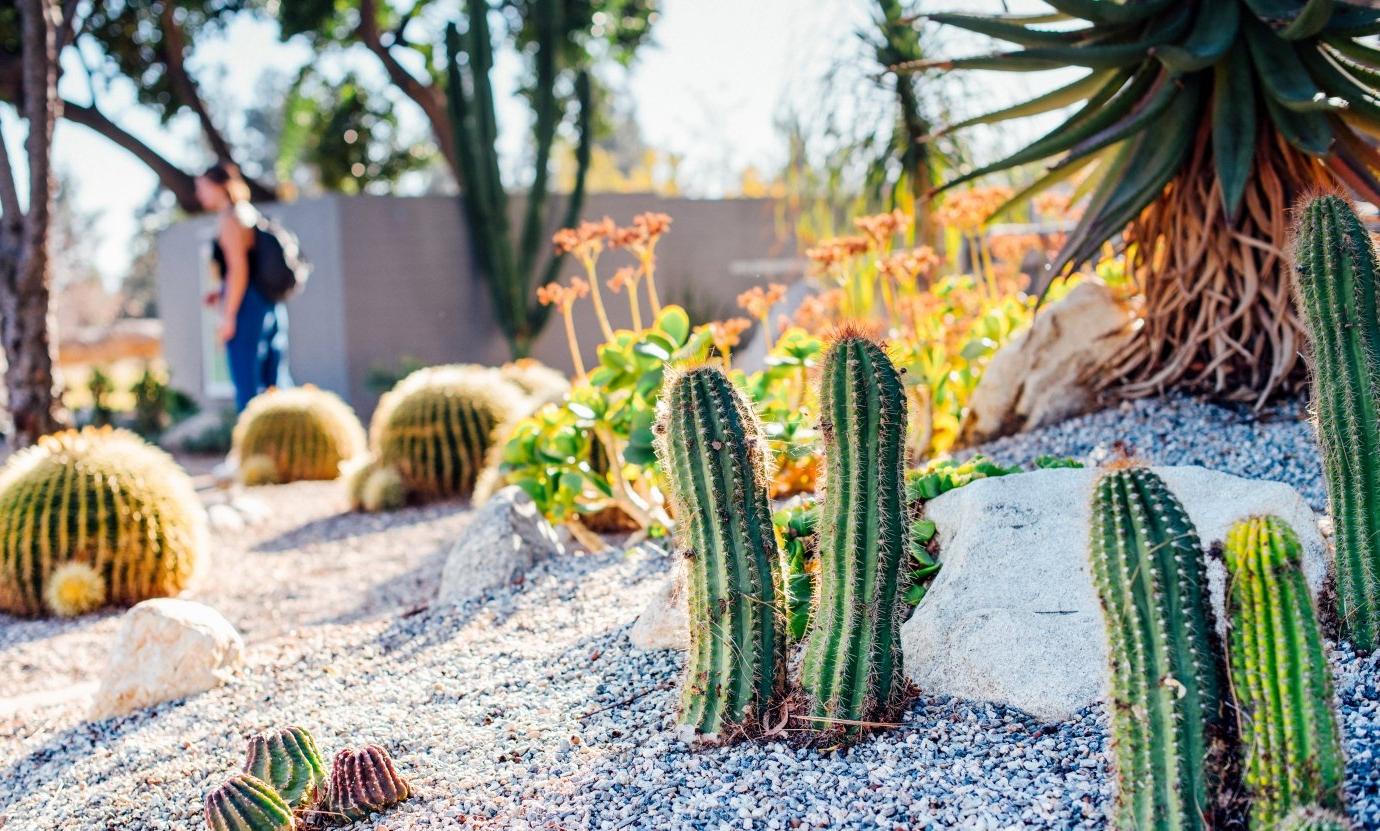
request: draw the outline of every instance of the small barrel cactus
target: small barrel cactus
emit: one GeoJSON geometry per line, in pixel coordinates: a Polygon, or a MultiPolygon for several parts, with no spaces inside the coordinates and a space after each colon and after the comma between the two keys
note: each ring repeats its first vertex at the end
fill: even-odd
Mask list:
{"type": "Polygon", "coordinates": [[[313,737],[304,728],[293,726],[270,733],[257,735],[249,740],[244,771],[271,785],[288,805],[294,808],[304,808],[314,804],[327,781],[327,772],[313,737]]]}
{"type": "Polygon", "coordinates": [[[204,812],[207,826],[211,831],[292,831],[299,827],[291,808],[271,785],[250,774],[239,774],[206,795],[204,812]]]}
{"type": "Polygon", "coordinates": [[[824,441],[825,491],[819,511],[819,575],[818,596],[801,671],[801,684],[809,698],[816,729],[842,727],[854,732],[860,722],[882,722],[893,718],[903,701],[905,688],[899,632],[905,609],[899,597],[904,577],[902,567],[909,555],[909,523],[904,479],[907,401],[900,375],[878,342],[848,328],[839,334],[825,352],[821,378],[821,432],[824,441]]]}
{"type": "Polygon", "coordinates": [[[81,613],[105,602],[130,605],[146,599],[177,594],[189,585],[204,554],[206,539],[205,515],[189,478],[169,456],[129,431],[107,428],[86,428],[44,436],[36,445],[13,455],[0,471],[0,611],[21,615],[81,613]],[[73,562],[86,565],[86,570],[58,569],[73,562]]]}
{"type": "Polygon", "coordinates": [[[495,369],[466,365],[426,367],[411,373],[381,399],[371,422],[370,436],[374,453],[380,463],[397,469],[409,494],[424,499],[470,496],[501,429],[530,411],[530,401],[495,369]]]}
{"type": "Polygon", "coordinates": [[[1275,831],[1350,831],[1352,825],[1342,814],[1315,806],[1308,806],[1293,810],[1275,827],[1275,831]]]}
{"type": "Polygon", "coordinates": [[[1245,783],[1250,795],[1251,828],[1274,828],[1294,806],[1313,805],[1340,810],[1345,766],[1338,724],[1333,711],[1332,681],[1309,590],[1301,569],[1300,544],[1292,529],[1277,517],[1255,517],[1233,525],[1225,542],[1225,559],[1230,577],[1228,598],[1230,674],[1240,717],[1245,756],[1245,783]]]}
{"type": "Polygon", "coordinates": [[[1227,748],[1233,745],[1225,670],[1208,597],[1206,570],[1197,533],[1180,503],[1159,477],[1146,468],[1131,467],[1107,472],[1097,482],[1092,504],[1091,558],[1094,580],[1104,611],[1111,667],[1111,732],[1118,787],[1111,825],[1120,829],[1187,831],[1219,827],[1214,818],[1225,803],[1218,798],[1227,788],[1218,776],[1230,767],[1227,748]]]}
{"type": "Polygon", "coordinates": [[[303,480],[335,480],[340,474],[341,464],[365,451],[366,439],[362,426],[351,408],[333,393],[310,386],[288,389],[272,389],[254,398],[240,416],[234,431],[233,452],[240,461],[246,483],[251,472],[250,460],[262,457],[272,460],[274,475],[270,478],[263,470],[253,469],[254,481],[261,484],[282,483],[303,480]]]}
{"type": "Polygon", "coordinates": [[[690,651],[681,701],[680,721],[701,736],[713,738],[774,719],[785,696],[787,635],[778,604],[778,555],[768,500],[763,435],[755,413],[719,367],[697,366],[681,372],[669,381],[658,403],[657,454],[670,486],[671,503],[678,518],[676,547],[688,562],[690,651]]]}
{"type": "Polygon", "coordinates": [[[411,790],[407,783],[397,772],[387,751],[376,745],[368,745],[358,750],[341,750],[333,761],[324,814],[333,818],[355,821],[409,798],[411,790]]]}
{"type": "Polygon", "coordinates": [[[1325,194],[1308,201],[1300,211],[1295,243],[1295,296],[1308,333],[1312,390],[1326,483],[1335,525],[1336,592],[1340,622],[1358,650],[1367,653],[1380,646],[1380,404],[1380,310],[1377,261],[1371,238],[1345,197],[1325,194]]]}
{"type": "Polygon", "coordinates": [[[534,410],[547,403],[560,403],[570,388],[570,383],[565,374],[531,358],[522,358],[504,365],[500,369],[500,374],[519,389],[530,401],[530,409],[534,410]]]}

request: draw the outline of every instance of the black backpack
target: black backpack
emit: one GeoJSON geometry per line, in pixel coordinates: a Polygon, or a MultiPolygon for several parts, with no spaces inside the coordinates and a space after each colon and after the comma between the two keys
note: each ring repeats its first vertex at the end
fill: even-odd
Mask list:
{"type": "Polygon", "coordinates": [[[254,226],[254,243],[250,253],[252,259],[251,271],[256,287],[271,302],[281,302],[298,293],[304,286],[310,274],[310,265],[301,254],[297,236],[276,221],[260,214],[254,226]]]}

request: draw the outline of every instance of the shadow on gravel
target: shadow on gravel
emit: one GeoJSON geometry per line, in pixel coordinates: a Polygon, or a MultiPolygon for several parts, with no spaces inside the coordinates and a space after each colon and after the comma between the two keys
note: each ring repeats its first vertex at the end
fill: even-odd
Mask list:
{"type": "Polygon", "coordinates": [[[256,553],[283,553],[309,545],[315,545],[382,533],[394,529],[432,521],[440,517],[470,511],[469,503],[452,501],[405,508],[395,512],[375,514],[345,512],[313,520],[256,544],[250,550],[256,553]]]}
{"type": "Polygon", "coordinates": [[[74,618],[26,618],[0,613],[0,650],[30,642],[55,637],[87,627],[123,613],[124,609],[110,609],[74,618]]]}
{"type": "Polygon", "coordinates": [[[348,624],[377,618],[389,615],[406,614],[411,610],[425,609],[434,599],[440,581],[440,577],[450,546],[446,544],[437,548],[414,568],[380,583],[371,585],[360,602],[355,608],[331,618],[316,622],[330,624],[348,624]]]}

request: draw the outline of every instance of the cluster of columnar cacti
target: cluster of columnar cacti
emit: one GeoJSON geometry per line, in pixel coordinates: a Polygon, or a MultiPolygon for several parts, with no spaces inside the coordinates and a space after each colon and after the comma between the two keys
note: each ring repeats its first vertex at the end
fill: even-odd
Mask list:
{"type": "Polygon", "coordinates": [[[904,696],[899,629],[903,619],[900,601],[909,534],[904,478],[907,400],[900,376],[880,345],[859,333],[844,331],[827,349],[821,375],[821,432],[824,442],[825,492],[819,514],[819,575],[818,598],[804,657],[801,680],[817,727],[850,726],[892,718],[904,696]]]}
{"type": "Polygon", "coordinates": [[[678,548],[687,561],[690,626],[690,650],[681,706],[681,721],[703,735],[716,735],[746,729],[774,717],[785,697],[787,636],[778,601],[778,558],[767,493],[768,480],[761,428],[751,407],[719,367],[703,366],[686,369],[668,383],[659,403],[658,448],[678,522],[678,548]]]}
{"type": "Polygon", "coordinates": [[[1295,243],[1295,295],[1308,333],[1314,407],[1335,531],[1336,592],[1340,622],[1358,650],[1366,653],[1380,646],[1380,301],[1377,297],[1377,260],[1369,233],[1343,195],[1323,195],[1301,207],[1295,243]]]}
{"type": "Polygon", "coordinates": [[[209,831],[293,831],[299,825],[292,809],[271,785],[251,774],[237,774],[205,797],[204,814],[209,831]]]}
{"type": "Polygon", "coordinates": [[[327,780],[327,773],[314,739],[304,728],[293,726],[270,733],[257,735],[249,741],[244,771],[271,785],[288,805],[297,808],[307,807],[315,803],[327,780]]]}
{"type": "Polygon", "coordinates": [[[148,598],[173,595],[184,589],[194,576],[205,547],[205,516],[190,480],[172,458],[129,431],[107,428],[87,428],[45,436],[33,447],[13,455],[0,471],[0,611],[21,615],[78,614],[108,603],[128,605],[148,598]]]}
{"type": "Polygon", "coordinates": [[[255,397],[240,416],[234,430],[234,452],[241,465],[241,478],[248,484],[284,483],[301,480],[334,480],[340,475],[341,465],[365,451],[366,443],[363,427],[350,407],[334,393],[311,386],[288,389],[272,389],[255,397]]]}
{"type": "Polygon", "coordinates": [[[357,750],[341,750],[335,757],[323,812],[331,818],[355,821],[405,800],[411,795],[410,786],[397,772],[387,751],[376,745],[367,745],[357,750]]]}
{"type": "Polygon", "coordinates": [[[1301,546],[1292,529],[1277,517],[1255,517],[1233,525],[1224,544],[1229,578],[1228,604],[1230,673],[1240,719],[1245,761],[1244,782],[1251,801],[1251,828],[1275,828],[1298,805],[1340,810],[1345,765],[1333,703],[1332,683],[1309,589],[1301,569],[1301,546]]]}

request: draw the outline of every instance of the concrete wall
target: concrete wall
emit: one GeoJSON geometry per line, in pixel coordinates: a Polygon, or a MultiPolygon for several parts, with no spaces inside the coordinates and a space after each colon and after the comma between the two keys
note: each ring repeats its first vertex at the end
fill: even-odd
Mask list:
{"type": "MultiPolygon", "coordinates": [[[[344,395],[363,416],[371,411],[377,396],[366,386],[370,370],[396,370],[406,356],[428,363],[456,362],[500,363],[509,354],[492,312],[486,284],[473,272],[471,254],[457,199],[442,196],[409,198],[328,196],[267,208],[297,234],[314,270],[307,289],[290,303],[290,367],[297,383],[312,383],[344,395]]],[[[586,217],[611,216],[622,224],[641,211],[662,211],[674,217],[671,230],[658,247],[658,283],[663,301],[685,303],[694,313],[718,315],[732,312],[737,293],[766,280],[792,281],[802,272],[792,240],[783,237],[771,200],[710,200],[666,199],[644,195],[595,195],[586,202],[586,217]]],[[[207,329],[215,320],[199,310],[213,221],[202,216],[168,228],[159,238],[158,297],[165,323],[165,351],[175,385],[195,395],[204,404],[215,404],[225,391],[207,387],[207,329]]],[[[553,319],[534,348],[538,358],[560,369],[571,368],[562,326],[553,319]]],[[[577,319],[586,364],[592,364],[599,334],[590,303],[581,303],[577,319]]],[[[615,327],[631,322],[626,299],[604,291],[615,327]]],[[[607,254],[600,273],[606,279],[632,259],[622,251],[607,254]]],[[[580,266],[568,260],[563,273],[577,273],[580,266]]]]}

